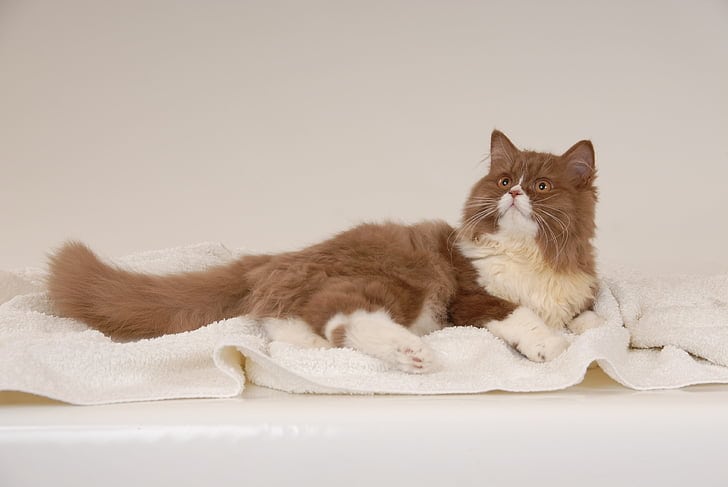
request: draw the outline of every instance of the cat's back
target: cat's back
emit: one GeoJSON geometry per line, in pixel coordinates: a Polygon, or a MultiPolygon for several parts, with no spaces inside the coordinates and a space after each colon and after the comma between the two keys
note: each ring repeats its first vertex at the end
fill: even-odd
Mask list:
{"type": "Polygon", "coordinates": [[[444,221],[432,220],[408,225],[391,222],[361,224],[338,234],[324,241],[299,251],[280,254],[260,273],[269,274],[275,270],[290,276],[306,274],[310,279],[328,278],[337,276],[346,277],[369,276],[397,276],[407,281],[428,280],[435,278],[442,278],[441,274],[447,273],[448,264],[443,254],[454,229],[444,221]]]}
{"type": "Polygon", "coordinates": [[[281,315],[294,314],[315,295],[326,289],[396,289],[400,292],[405,289],[412,300],[419,303],[417,311],[401,322],[410,322],[419,314],[424,303],[431,303],[433,308],[441,309],[455,291],[456,281],[452,266],[447,258],[445,249],[453,231],[452,227],[444,221],[426,221],[408,225],[389,222],[361,224],[305,249],[278,255],[249,275],[255,287],[248,298],[250,308],[260,315],[271,314],[274,309],[281,315]]]}
{"type": "Polygon", "coordinates": [[[364,244],[386,247],[391,250],[397,250],[407,252],[433,248],[440,244],[443,238],[447,237],[453,230],[449,224],[440,220],[429,220],[411,224],[402,224],[393,222],[365,223],[358,225],[335,236],[328,242],[349,247],[364,244]]]}
{"type": "Polygon", "coordinates": [[[402,263],[413,265],[439,259],[453,229],[448,223],[438,220],[430,220],[408,225],[391,222],[361,224],[337,235],[333,238],[304,251],[302,257],[306,258],[341,259],[364,262],[371,261],[387,265],[395,265],[402,263]]]}
{"type": "Polygon", "coordinates": [[[378,273],[390,274],[400,271],[417,271],[424,272],[433,267],[445,265],[446,260],[443,256],[454,231],[453,227],[441,220],[429,220],[413,224],[401,224],[392,222],[372,223],[363,223],[342,232],[328,239],[300,250],[275,255],[267,264],[256,269],[256,280],[262,284],[271,273],[293,275],[308,274],[310,278],[316,275],[331,277],[338,275],[372,275],[378,273]]]}

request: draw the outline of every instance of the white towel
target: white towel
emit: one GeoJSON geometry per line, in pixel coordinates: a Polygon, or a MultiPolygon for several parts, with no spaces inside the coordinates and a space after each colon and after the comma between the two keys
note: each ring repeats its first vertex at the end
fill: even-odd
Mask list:
{"type": "MultiPolygon", "coordinates": [[[[468,327],[449,327],[423,337],[439,356],[442,369],[429,375],[411,375],[392,369],[381,361],[349,349],[311,350],[269,340],[259,323],[242,317],[218,322],[192,332],[127,343],[117,343],[78,322],[55,316],[42,284],[43,272],[35,268],[17,272],[0,272],[0,321],[0,389],[29,392],[76,404],[95,404],[156,399],[235,396],[243,390],[245,381],[290,392],[329,393],[391,393],[424,394],[478,393],[494,390],[519,391],[559,390],[581,382],[589,364],[596,361],[610,376],[627,387],[638,389],[673,388],[702,383],[728,383],[728,276],[665,278],[633,277],[622,271],[605,274],[595,308],[607,321],[605,326],[574,337],[570,349],[550,363],[529,362],[486,330],[468,327]]],[[[198,269],[224,262],[240,254],[215,243],[137,254],[117,262],[133,270],[158,273],[198,269]]]]}

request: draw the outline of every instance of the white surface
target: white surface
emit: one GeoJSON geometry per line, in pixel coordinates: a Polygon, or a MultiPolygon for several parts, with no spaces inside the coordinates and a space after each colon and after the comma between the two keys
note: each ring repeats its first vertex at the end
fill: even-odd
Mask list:
{"type": "Polygon", "coordinates": [[[582,137],[594,140],[600,172],[599,245],[603,258],[650,271],[727,271],[728,226],[722,223],[728,203],[728,89],[728,4],[724,0],[583,2],[564,0],[544,2],[478,1],[430,2],[399,0],[388,2],[127,0],[6,0],[0,3],[0,219],[4,237],[0,245],[0,269],[41,264],[46,251],[70,237],[83,239],[108,256],[211,240],[259,251],[290,249],[319,240],[362,220],[443,218],[455,223],[469,187],[486,169],[477,163],[488,150],[490,129],[498,126],[522,146],[561,152],[582,137]]]}
{"type": "Polygon", "coordinates": [[[5,487],[24,485],[215,485],[223,482],[238,485],[458,485],[602,485],[723,486],[728,475],[724,446],[728,431],[728,387],[702,386],[682,390],[634,393],[614,384],[595,369],[585,383],[560,393],[507,394],[503,393],[441,397],[385,396],[366,397],[290,395],[255,387],[248,388],[241,399],[178,401],[85,407],[69,406],[18,394],[0,393],[0,483],[5,487]]]}

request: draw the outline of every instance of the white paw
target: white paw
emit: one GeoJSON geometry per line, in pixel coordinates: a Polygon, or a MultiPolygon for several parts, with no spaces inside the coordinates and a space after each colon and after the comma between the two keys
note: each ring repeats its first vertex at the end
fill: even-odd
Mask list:
{"type": "Polygon", "coordinates": [[[429,373],[435,370],[436,366],[436,357],[434,351],[429,347],[420,341],[416,342],[413,340],[411,343],[398,345],[393,352],[391,362],[399,369],[405,372],[418,374],[429,373]]]}
{"type": "Polygon", "coordinates": [[[537,362],[544,362],[551,361],[565,351],[569,345],[569,341],[563,336],[559,334],[551,334],[543,336],[530,337],[514,344],[514,347],[522,354],[532,361],[537,362]]]}
{"type": "Polygon", "coordinates": [[[592,311],[584,311],[570,322],[567,326],[574,334],[581,334],[588,330],[600,327],[605,323],[604,319],[592,311]]]}
{"type": "Polygon", "coordinates": [[[421,374],[432,372],[436,367],[436,355],[433,350],[428,347],[420,337],[393,321],[389,314],[384,311],[371,312],[359,310],[346,317],[348,322],[346,332],[346,345],[352,348],[382,360],[404,372],[421,374]]]}

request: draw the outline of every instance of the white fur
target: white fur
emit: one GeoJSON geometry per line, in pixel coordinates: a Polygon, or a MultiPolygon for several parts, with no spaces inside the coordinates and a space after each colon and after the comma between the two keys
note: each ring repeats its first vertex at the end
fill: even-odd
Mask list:
{"type": "Polygon", "coordinates": [[[528,308],[520,307],[505,319],[500,321],[491,321],[485,325],[493,334],[501,338],[531,360],[539,362],[550,361],[562,353],[569,345],[568,340],[560,333],[546,325],[541,318],[528,308]]]}
{"type": "Polygon", "coordinates": [[[588,310],[583,312],[571,321],[567,326],[574,334],[581,334],[591,329],[598,328],[604,324],[604,319],[591,310],[588,310]]]}
{"type": "Polygon", "coordinates": [[[267,318],[262,321],[263,327],[272,341],[282,341],[296,345],[305,348],[331,348],[332,346],[330,342],[313,332],[306,322],[300,319],[294,318],[283,319],[273,318],[267,318]]]}
{"type": "Polygon", "coordinates": [[[525,306],[537,312],[548,325],[557,328],[561,328],[586,306],[593,295],[594,278],[585,272],[565,273],[557,273],[546,264],[534,239],[530,238],[513,239],[500,233],[483,237],[476,243],[464,241],[459,243],[462,253],[470,258],[478,273],[478,282],[488,293],[514,303],[525,306]]]}
{"type": "MultiPolygon", "coordinates": [[[[531,218],[532,208],[529,197],[524,193],[514,196],[509,193],[505,193],[499,200],[498,205],[499,218],[498,223],[501,230],[512,237],[517,238],[534,238],[538,230],[538,224],[531,218]]],[[[523,191],[520,184],[511,188],[511,191],[523,191]]]]}
{"type": "Polygon", "coordinates": [[[325,336],[331,341],[334,330],[341,326],[345,326],[344,344],[348,347],[355,349],[378,358],[406,372],[415,373],[423,373],[430,372],[436,367],[435,353],[416,335],[392,320],[388,313],[382,310],[374,312],[359,310],[349,314],[338,313],[328,321],[324,329],[325,336]]]}

